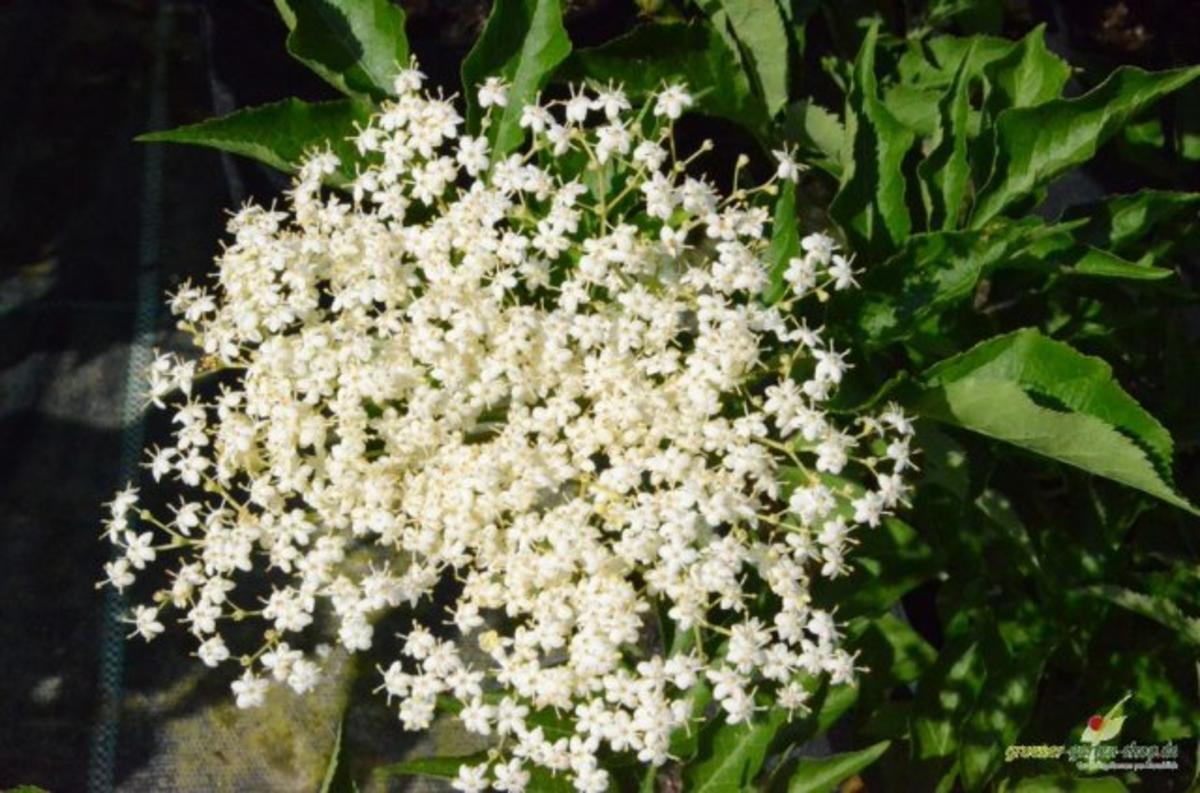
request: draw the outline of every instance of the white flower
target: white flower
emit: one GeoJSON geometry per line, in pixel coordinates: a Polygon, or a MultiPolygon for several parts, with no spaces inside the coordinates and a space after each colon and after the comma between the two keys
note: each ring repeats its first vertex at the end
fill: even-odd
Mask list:
{"type": "Polygon", "coordinates": [[[684,111],[691,107],[694,101],[692,96],[680,85],[670,85],[658,93],[655,104],[654,111],[655,115],[665,117],[672,120],[678,119],[684,111]]]}
{"type": "Polygon", "coordinates": [[[595,147],[595,154],[598,161],[603,164],[614,154],[628,154],[631,145],[632,137],[629,131],[623,125],[615,123],[602,126],[596,131],[597,139],[595,147]]]}
{"type": "Polygon", "coordinates": [[[616,121],[621,114],[631,109],[631,104],[626,94],[621,88],[612,85],[599,91],[593,101],[593,108],[603,110],[607,120],[611,122],[616,121]]]}
{"type": "Polygon", "coordinates": [[[566,119],[570,122],[576,124],[581,124],[586,121],[589,112],[592,108],[592,99],[582,90],[577,91],[573,90],[570,98],[564,103],[566,119]]]}
{"type": "MultiPolygon", "coordinates": [[[[825,233],[808,234],[784,271],[784,297],[767,307],[771,212],[763,189],[726,196],[676,158],[670,124],[695,102],[682,86],[667,86],[638,113],[621,87],[571,88],[568,100],[509,108],[530,133],[525,147],[493,162],[485,137],[458,136],[462,118],[449,100],[427,95],[415,63],[396,78],[397,97],[355,133],[355,144],[370,155],[343,196],[323,186],[339,162],[328,150],[311,153],[279,209],[247,206],[233,216],[212,285],[185,284],[170,300],[197,353],[158,356],[149,371],[151,401],[173,409],[170,443],[149,455],[149,475],[186,491],[164,520],[135,510],[136,490],[121,491],[105,516],[105,536],[117,546],[103,583],[125,590],[138,571],[169,557],[171,578],[130,620],[146,639],[162,631],[168,613],[197,639],[202,664],[221,667],[234,656],[247,666],[231,687],[239,708],[261,705],[272,682],[302,695],[316,688],[334,654],[298,650],[334,636],[345,651],[386,653],[380,689],[406,729],[426,730],[451,702],[463,727],[504,747],[487,764],[463,767],[454,783],[462,790],[527,790],[534,770],[554,773],[583,791],[609,789],[597,757],[620,752],[648,765],[667,762],[673,731],[690,725],[692,691],[706,679],[724,720],[743,723],[767,701],[803,711],[807,691],[793,682],[798,671],[849,682],[857,672],[832,613],[812,608],[811,581],[849,570],[857,528],[875,525],[907,498],[913,424],[895,405],[854,422],[825,409],[855,357],[803,321],[805,300],[855,285],[851,261],[825,233]],[[650,641],[660,607],[677,631],[694,632],[705,648],[672,656],[650,641]],[[417,619],[399,640],[385,629],[388,613],[438,601],[451,590],[444,617],[417,619]],[[570,734],[550,736],[530,717],[548,708],[575,716],[570,734]],[[445,639],[441,622],[452,623],[478,653],[445,639]],[[822,471],[848,478],[860,492],[823,485],[822,471]]],[[[506,86],[494,77],[478,87],[481,107],[506,106],[506,86]]],[[[775,178],[794,178],[800,166],[785,150],[775,178]]]]}
{"type": "Polygon", "coordinates": [[[845,257],[839,254],[832,255],[832,263],[827,271],[830,277],[834,278],[834,288],[838,290],[844,290],[857,285],[857,281],[853,278],[855,272],[852,268],[852,258],[845,257]]]}
{"type": "Polygon", "coordinates": [[[878,526],[882,517],[884,505],[882,498],[876,492],[869,492],[850,503],[853,509],[853,520],[858,523],[862,523],[872,527],[878,526]]]}
{"type": "Polygon", "coordinates": [[[487,775],[488,765],[485,763],[476,765],[461,765],[456,776],[451,782],[451,787],[464,793],[480,793],[489,787],[487,775]]]}
{"type": "Polygon", "coordinates": [[[833,238],[825,234],[818,232],[804,236],[801,240],[801,248],[821,265],[828,265],[837,246],[833,238]]]}
{"type": "Polygon", "coordinates": [[[320,679],[320,667],[311,660],[302,658],[294,662],[286,679],[287,684],[296,694],[304,694],[316,687],[320,679]]]}
{"type": "Polygon", "coordinates": [[[135,576],[130,567],[128,560],[124,558],[119,558],[105,564],[104,568],[106,576],[106,583],[111,585],[119,591],[123,591],[125,587],[132,585],[135,580],[135,576]]]}
{"type": "Polygon", "coordinates": [[[231,687],[236,699],[236,706],[241,709],[260,707],[265,701],[265,696],[269,686],[269,682],[254,675],[248,668],[242,677],[232,682],[231,687]]]}
{"type": "Polygon", "coordinates": [[[520,127],[529,129],[534,133],[543,133],[549,128],[555,126],[555,121],[549,110],[535,103],[524,106],[519,122],[520,127]]]}
{"type": "Polygon", "coordinates": [[[230,657],[230,653],[223,639],[219,636],[212,636],[202,643],[197,653],[202,662],[209,667],[215,667],[230,657]]]}
{"type": "Polygon", "coordinates": [[[632,156],[633,161],[650,171],[656,171],[660,169],[669,155],[658,143],[650,140],[644,140],[635,147],[632,156]]]}
{"type": "Polygon", "coordinates": [[[495,777],[493,785],[496,789],[508,793],[521,793],[526,790],[530,780],[530,774],[516,758],[506,763],[496,765],[493,770],[495,777]]]}
{"type": "Polygon", "coordinates": [[[659,236],[664,248],[672,258],[678,258],[687,246],[685,244],[687,233],[686,228],[674,229],[664,225],[660,230],[659,236]]]}
{"type": "Polygon", "coordinates": [[[145,568],[146,564],[155,560],[157,556],[156,550],[153,546],[153,532],[145,532],[139,535],[127,530],[124,535],[125,558],[134,569],[141,570],[145,568]]]}
{"type": "Polygon", "coordinates": [[[414,63],[411,67],[400,71],[393,80],[393,87],[396,94],[401,96],[419,91],[427,76],[419,70],[414,63]]]}
{"type": "Polygon", "coordinates": [[[461,136],[459,140],[456,160],[466,171],[469,175],[474,176],[487,168],[489,163],[488,145],[486,139],[482,137],[461,136]]]}
{"type": "Polygon", "coordinates": [[[109,504],[110,513],[115,517],[124,515],[136,505],[138,501],[138,489],[128,484],[123,490],[119,491],[115,494],[113,499],[109,504]]]}
{"type": "Polygon", "coordinates": [[[138,605],[134,607],[132,621],[135,627],[133,634],[141,636],[144,640],[149,641],[164,631],[164,626],[158,620],[158,612],[156,608],[138,605]]]}
{"type": "Polygon", "coordinates": [[[807,712],[806,703],[810,696],[809,692],[798,682],[790,682],[779,689],[777,701],[779,706],[791,711],[799,710],[803,712],[807,712]]]}
{"type": "Polygon", "coordinates": [[[799,175],[806,168],[796,161],[793,152],[783,148],[783,150],[776,150],[772,152],[776,160],[778,165],[776,173],[776,177],[782,180],[788,180],[795,181],[799,175]]]}
{"type": "Polygon", "coordinates": [[[493,106],[502,107],[507,107],[507,91],[508,87],[505,81],[500,77],[487,77],[478,90],[477,99],[479,106],[485,109],[493,106]]]}

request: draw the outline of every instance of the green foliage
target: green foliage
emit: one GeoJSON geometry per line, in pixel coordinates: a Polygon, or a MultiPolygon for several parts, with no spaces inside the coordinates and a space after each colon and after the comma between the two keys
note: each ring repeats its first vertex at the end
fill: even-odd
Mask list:
{"type": "Polygon", "coordinates": [[[741,44],[743,57],[756,78],[756,87],[763,98],[768,115],[775,116],[787,102],[789,86],[789,45],[783,17],[774,0],[717,0],[737,41],[741,44]]]}
{"type": "Polygon", "coordinates": [[[940,564],[933,550],[910,525],[896,518],[888,518],[876,529],[863,535],[855,556],[855,569],[850,576],[819,583],[819,592],[825,601],[839,609],[839,613],[849,617],[880,612],[889,609],[905,594],[936,575],[940,564]]]}
{"type": "MultiPolygon", "coordinates": [[[[601,45],[572,51],[559,0],[496,0],[479,39],[461,66],[469,131],[483,128],[474,90],[486,76],[501,75],[511,84],[508,108],[494,110],[487,133],[501,156],[520,146],[519,108],[553,81],[620,81],[635,98],[682,80],[696,93],[695,112],[740,124],[768,151],[790,143],[818,170],[797,184],[783,183],[774,210],[766,304],[781,298],[783,270],[798,250],[812,197],[832,192],[827,211],[856,260],[861,288],[835,295],[818,319],[856,342],[852,390],[864,407],[895,399],[917,416],[920,478],[910,509],[859,535],[850,575],[818,584],[813,597],[847,621],[847,640],[870,670],[856,688],[806,680],[812,712],[793,719],[767,701],[749,724],[725,725],[704,682],[694,688],[691,724],[671,738],[686,791],[828,790],[859,773],[873,790],[1121,791],[1121,779],[1070,774],[1059,765],[1004,762],[1004,748],[1017,743],[1073,741],[1088,716],[1129,692],[1126,732],[1140,741],[1195,737],[1200,721],[1194,663],[1200,640],[1200,565],[1187,475],[1175,485],[1176,454],[1193,467],[1200,429],[1190,397],[1200,356],[1183,327],[1196,302],[1179,265],[1199,251],[1200,193],[1173,191],[1184,179],[1052,212],[1043,202],[1058,183],[1108,151],[1159,177],[1200,163],[1200,135],[1171,116],[1151,117],[1157,103],[1200,78],[1200,66],[1153,73],[1125,66],[1108,73],[1076,70],[1048,49],[1041,26],[1015,41],[995,35],[1016,25],[997,0],[932,0],[905,4],[907,30],[882,5],[860,2],[715,0],[641,4],[647,13],[631,31],[601,45]],[[837,723],[845,751],[827,758],[800,758],[793,748],[837,723]],[[920,636],[902,616],[922,593],[935,599],[936,636],[920,636]]],[[[292,99],[138,139],[212,146],[288,170],[311,147],[329,145],[344,161],[337,182],[352,176],[356,153],[345,137],[392,91],[391,80],[409,57],[402,11],[387,0],[275,0],[289,30],[288,51],[349,98],[312,105],[292,99]]],[[[376,770],[380,777],[419,775],[448,779],[477,757],[417,759],[376,770]]],[[[623,789],[654,791],[663,774],[618,767],[623,789]]],[[[546,710],[530,717],[549,734],[564,733],[560,717],[546,710]]],[[[569,790],[567,780],[540,772],[530,789],[569,790]]],[[[326,784],[347,768],[336,750],[326,784]]],[[[691,634],[670,636],[676,651],[690,646],[691,634]]]]}
{"type": "Polygon", "coordinates": [[[1032,232],[1029,224],[1015,224],[994,232],[952,231],[915,234],[908,238],[900,250],[864,274],[861,291],[835,304],[834,319],[867,346],[878,346],[906,338],[915,332],[923,321],[972,296],[982,278],[1013,254],[1032,232]]]}
{"type": "Polygon", "coordinates": [[[938,125],[930,139],[930,152],[917,168],[929,228],[953,229],[959,226],[959,211],[964,199],[970,175],[967,153],[968,148],[971,75],[969,71],[974,50],[973,45],[965,55],[952,84],[939,102],[938,125]]]}
{"type": "Polygon", "coordinates": [[[823,793],[837,790],[838,786],[879,759],[890,746],[890,741],[882,741],[862,750],[817,758],[805,758],[800,760],[797,768],[788,781],[787,793],[823,793]]]}
{"type": "Polygon", "coordinates": [[[1043,337],[1036,330],[1024,330],[986,342],[929,370],[924,377],[925,389],[912,405],[921,416],[950,423],[1004,441],[1134,487],[1190,511],[1196,511],[1170,484],[1172,442],[1166,430],[1111,380],[1111,369],[1102,361],[1078,353],[1066,345],[1043,337]],[[1050,401],[1053,407],[1044,407],[1033,398],[1050,401]]]}
{"type": "Polygon", "coordinates": [[[875,55],[878,28],[872,27],[865,39],[854,66],[854,85],[847,97],[845,112],[846,143],[843,149],[840,188],[830,207],[830,214],[842,227],[854,250],[875,260],[898,246],[911,231],[911,221],[906,205],[905,181],[894,177],[901,172],[904,161],[915,140],[915,134],[899,122],[878,96],[875,77],[875,55]]]}
{"type": "Polygon", "coordinates": [[[370,114],[370,106],[360,100],[346,99],[317,103],[308,103],[292,98],[257,107],[239,110],[225,116],[170,130],[148,133],[136,138],[141,142],[164,142],[202,145],[254,158],[282,171],[292,172],[305,152],[328,144],[342,160],[341,179],[347,180],[353,175],[352,164],[356,158],[356,150],[346,138],[354,133],[355,123],[364,123],[370,114]]]}
{"type": "Polygon", "coordinates": [[[320,789],[320,793],[356,793],[358,788],[351,775],[348,753],[348,747],[344,737],[346,714],[338,724],[333,746],[320,789]]]}
{"type": "Polygon", "coordinates": [[[496,156],[503,156],[517,147],[525,136],[519,125],[522,107],[535,98],[548,81],[551,73],[571,52],[571,44],[562,23],[562,12],[559,0],[496,0],[480,37],[462,64],[462,80],[467,106],[468,129],[479,131],[481,116],[475,91],[487,76],[501,75],[509,84],[507,107],[498,109],[494,124],[488,132],[496,156]]]}
{"type": "Polygon", "coordinates": [[[785,141],[798,145],[809,162],[837,179],[841,177],[841,151],[846,130],[836,115],[810,100],[801,100],[789,106],[781,128],[781,134],[785,141]]]}
{"type": "Polygon", "coordinates": [[[784,296],[786,289],[784,276],[790,260],[801,250],[796,218],[796,184],[789,180],[781,185],[775,208],[772,225],[772,237],[768,252],[769,284],[763,296],[764,302],[769,305],[775,303],[784,296]]]}
{"type": "Polygon", "coordinates": [[[408,66],[409,57],[403,9],[385,0],[275,0],[276,7],[289,30],[286,47],[289,53],[340,91],[349,95],[378,100],[393,94],[393,80],[397,73],[408,66]]]}
{"type": "Polygon", "coordinates": [[[689,766],[685,774],[686,789],[700,793],[718,793],[722,791],[750,789],[766,758],[773,739],[786,720],[787,712],[780,708],[771,708],[751,722],[732,725],[721,723],[714,730],[706,731],[701,758],[689,766]]]}
{"type": "Polygon", "coordinates": [[[1168,628],[1185,642],[1195,648],[1200,648],[1200,617],[1191,617],[1185,614],[1176,603],[1165,597],[1149,595],[1113,585],[1096,585],[1083,590],[1089,595],[1106,600],[1143,617],[1160,623],[1168,628]]]}
{"type": "Polygon", "coordinates": [[[971,378],[1011,381],[1032,393],[1056,402],[1061,408],[1088,414],[1118,428],[1148,449],[1156,465],[1165,471],[1170,471],[1173,445],[1167,430],[1114,382],[1111,367],[1102,360],[1080,354],[1067,345],[1045,337],[1035,330],[1026,329],[987,341],[954,358],[940,363],[925,374],[925,383],[932,387],[971,378]]]}
{"type": "Polygon", "coordinates": [[[996,116],[995,162],[990,179],[982,188],[971,218],[971,227],[979,228],[1007,208],[1070,169],[1092,158],[1100,146],[1134,115],[1162,97],[1183,87],[1200,75],[1200,67],[1154,74],[1129,67],[1117,70],[1102,84],[1081,97],[1054,100],[1028,107],[1009,107],[996,116]]]}
{"type": "Polygon", "coordinates": [[[695,22],[689,23],[675,21],[645,23],[622,36],[597,47],[574,51],[558,72],[559,79],[570,80],[586,79],[605,84],[619,80],[634,97],[645,97],[671,80],[683,80],[697,92],[697,106],[700,112],[740,123],[758,134],[766,127],[766,112],[762,103],[753,92],[747,74],[741,70],[738,55],[711,26],[695,22]]]}
{"type": "Polygon", "coordinates": [[[461,766],[475,764],[487,761],[487,752],[481,752],[472,755],[417,758],[376,768],[373,773],[377,779],[384,779],[408,776],[418,776],[448,780],[456,777],[461,766]]]}
{"type": "Polygon", "coordinates": [[[1126,258],[1136,257],[1139,264],[1152,265],[1167,258],[1184,240],[1192,236],[1197,224],[1197,210],[1200,206],[1200,194],[1157,190],[1146,190],[1134,194],[1116,195],[1072,208],[1065,214],[1068,219],[1077,219],[1083,223],[1074,235],[1088,244],[1126,258]]]}

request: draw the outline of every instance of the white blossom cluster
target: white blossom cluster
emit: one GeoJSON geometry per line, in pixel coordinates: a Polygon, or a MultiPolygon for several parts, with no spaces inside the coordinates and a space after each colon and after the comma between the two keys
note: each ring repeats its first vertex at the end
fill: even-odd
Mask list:
{"type": "Polygon", "coordinates": [[[853,682],[856,658],[841,647],[835,617],[810,601],[810,579],[843,575],[856,527],[875,526],[906,497],[912,426],[898,408],[841,423],[823,408],[848,369],[845,356],[802,320],[802,302],[855,286],[851,263],[826,234],[809,235],[782,273],[788,293],[767,306],[769,215],[760,204],[801,169],[788,152],[778,152],[779,170],[765,185],[735,187],[727,197],[676,158],[673,123],[693,101],[684,86],[669,86],[637,108],[618,87],[573,90],[567,100],[529,104],[518,116],[531,141],[519,154],[494,157],[486,138],[494,109],[507,103],[506,85],[491,78],[478,91],[485,136],[468,136],[453,102],[424,93],[415,67],[397,78],[397,93],[354,139],[364,163],[344,194],[322,187],[341,165],[327,150],[305,159],[282,210],[249,205],[234,216],[213,287],[184,285],[170,304],[201,352],[194,360],[164,354],[149,372],[152,401],[173,410],[173,444],[149,450],[149,476],[178,482],[185,496],[156,518],[129,488],[113,500],[106,533],[121,551],[106,568],[107,583],[124,590],[149,563],[171,559],[171,583],[133,611],[134,633],[152,639],[171,610],[198,642],[206,666],[240,665],[233,689],[239,707],[258,706],[273,683],[305,693],[320,681],[325,654],[311,649],[323,623],[351,653],[385,643],[374,626],[385,611],[431,600],[438,582],[452,581],[448,617],[463,638],[453,642],[442,622],[412,625],[381,682],[406,729],[426,729],[439,710],[455,712],[468,730],[495,740],[492,761],[463,768],[455,784],[460,790],[525,790],[533,772],[564,774],[584,792],[609,789],[600,754],[630,751],[644,764],[668,761],[672,733],[693,721],[693,693],[704,684],[728,722],[749,721],[766,701],[800,712],[817,677],[853,682]],[[232,622],[261,622],[257,646],[233,650],[232,622]],[[541,715],[557,713],[568,734],[543,729],[541,715]]]}

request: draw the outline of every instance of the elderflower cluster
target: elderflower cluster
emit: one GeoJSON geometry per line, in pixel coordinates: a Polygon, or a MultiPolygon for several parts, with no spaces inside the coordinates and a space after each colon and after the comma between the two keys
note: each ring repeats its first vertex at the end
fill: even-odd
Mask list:
{"type": "Polygon", "coordinates": [[[397,79],[397,93],[354,139],[364,164],[343,194],[322,187],[341,165],[327,150],[306,158],[281,210],[248,205],[235,215],[213,286],[184,285],[170,304],[202,353],[191,360],[164,354],[149,371],[152,402],[172,409],[173,443],[149,450],[149,477],[176,482],[186,495],[158,516],[139,508],[136,489],[114,499],[106,532],[120,552],[106,568],[107,584],[125,590],[150,563],[169,563],[171,583],[133,611],[134,633],[151,640],[171,612],[195,638],[203,664],[241,668],[231,687],[240,707],[259,705],[272,684],[305,693],[320,681],[326,653],[312,649],[330,633],[349,653],[392,648],[376,621],[390,610],[431,602],[450,617],[414,622],[382,669],[382,686],[407,729],[426,729],[440,709],[454,712],[468,730],[495,741],[490,761],[463,769],[455,783],[460,790],[524,790],[534,772],[564,774],[581,791],[608,789],[600,752],[631,752],[644,764],[668,761],[671,734],[693,720],[693,693],[703,684],[728,722],[749,721],[766,701],[800,712],[817,677],[852,683],[856,658],[841,647],[835,615],[811,603],[810,580],[844,574],[856,529],[874,526],[906,498],[912,424],[895,406],[859,420],[837,420],[824,408],[848,368],[845,355],[802,319],[805,304],[854,285],[852,264],[826,234],[804,237],[800,255],[778,268],[785,296],[768,305],[769,197],[801,168],[783,151],[768,183],[722,193],[676,158],[672,127],[693,97],[675,84],[636,108],[619,87],[575,88],[567,99],[519,108],[529,145],[507,157],[492,152],[485,134],[509,99],[504,83],[492,78],[479,89],[484,135],[467,136],[452,101],[424,93],[415,67],[397,79]],[[540,726],[551,712],[566,726],[567,737],[540,726]],[[257,621],[252,646],[231,647],[257,621]]]}

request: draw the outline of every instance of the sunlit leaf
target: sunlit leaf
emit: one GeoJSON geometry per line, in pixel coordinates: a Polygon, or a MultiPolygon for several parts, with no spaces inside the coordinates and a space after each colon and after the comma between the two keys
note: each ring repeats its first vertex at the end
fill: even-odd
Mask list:
{"type": "Polygon", "coordinates": [[[228,115],[169,130],[144,134],[136,139],[141,142],[164,142],[202,145],[257,159],[279,170],[292,172],[307,151],[327,145],[340,157],[342,164],[339,179],[345,180],[351,177],[357,152],[348,138],[355,133],[355,123],[364,124],[372,111],[368,103],[351,99],[319,103],[307,103],[297,99],[287,99],[280,102],[240,110],[228,115]]]}
{"type": "Polygon", "coordinates": [[[501,76],[509,83],[508,98],[505,108],[496,109],[489,134],[496,156],[506,155],[521,143],[525,132],[518,126],[523,107],[534,100],[554,70],[571,52],[571,43],[563,26],[560,0],[495,0],[481,35],[462,63],[461,73],[467,108],[468,128],[477,132],[482,120],[476,96],[478,86],[489,76],[501,76]]]}
{"type": "Polygon", "coordinates": [[[902,165],[915,140],[913,132],[899,121],[878,98],[875,71],[875,53],[878,36],[877,27],[873,26],[864,40],[854,66],[854,81],[846,100],[845,111],[846,144],[842,156],[842,176],[839,190],[830,207],[830,214],[844,230],[854,251],[876,260],[898,248],[908,236],[911,226],[906,200],[906,181],[902,176],[902,165]]]}
{"type": "Polygon", "coordinates": [[[380,100],[394,93],[393,83],[398,71],[408,67],[409,52],[405,29],[405,15],[403,9],[387,0],[275,0],[276,7],[288,28],[287,48],[289,53],[343,93],[380,100]]]}
{"type": "Polygon", "coordinates": [[[757,135],[765,129],[766,113],[760,99],[755,95],[734,51],[709,24],[665,22],[643,24],[626,34],[597,47],[575,51],[562,65],[556,76],[566,80],[590,79],[598,83],[620,82],[628,93],[636,97],[644,97],[672,82],[685,82],[696,95],[696,109],[700,112],[739,123],[757,135]]]}
{"type": "Polygon", "coordinates": [[[1168,94],[1181,88],[1200,76],[1200,67],[1152,73],[1133,67],[1120,67],[1100,85],[1082,96],[1049,101],[1035,106],[1010,108],[999,114],[996,123],[996,161],[990,181],[982,190],[971,219],[971,227],[979,228],[1012,204],[1053,180],[1069,169],[1092,158],[1100,146],[1136,114],[1168,94]]]}
{"type": "Polygon", "coordinates": [[[892,742],[884,740],[862,750],[815,758],[802,758],[789,779],[787,789],[788,793],[822,793],[836,790],[841,783],[868,767],[886,752],[892,742]]]}

